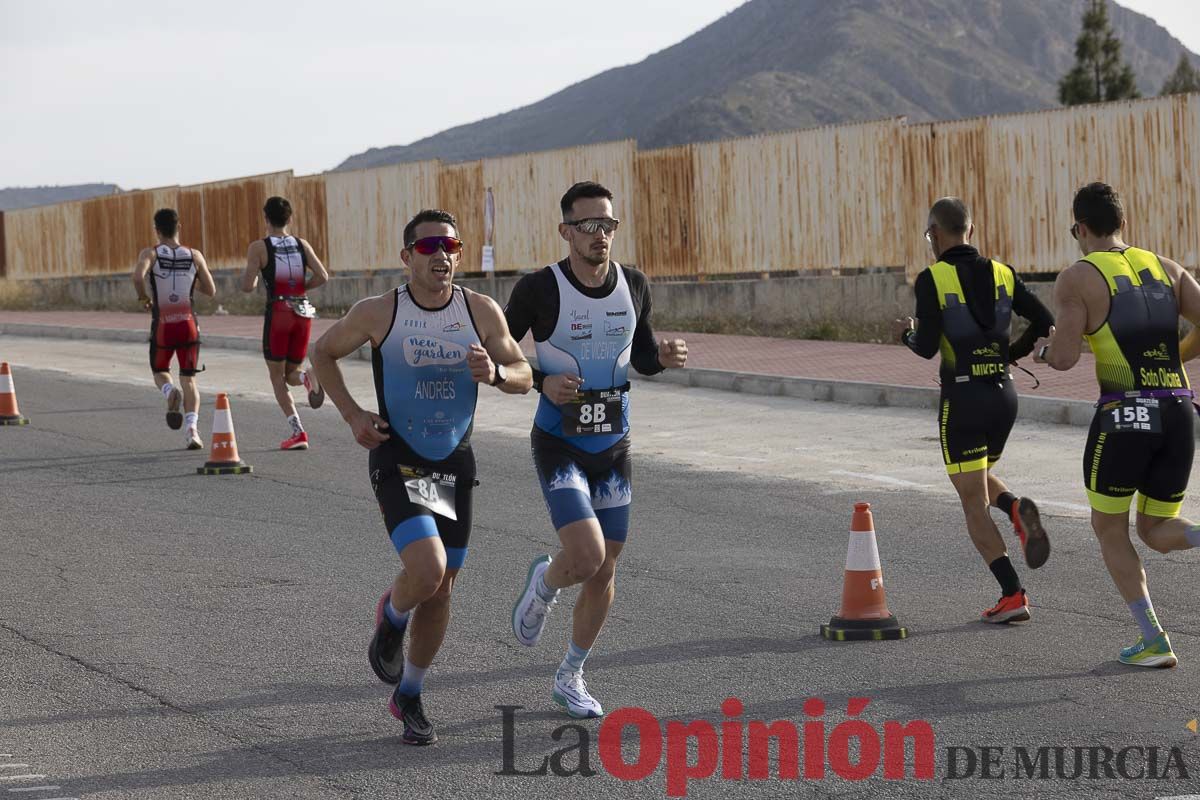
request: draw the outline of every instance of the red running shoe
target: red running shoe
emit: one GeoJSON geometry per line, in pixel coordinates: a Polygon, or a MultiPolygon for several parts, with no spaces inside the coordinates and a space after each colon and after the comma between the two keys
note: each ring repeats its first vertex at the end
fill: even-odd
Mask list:
{"type": "Polygon", "coordinates": [[[1003,596],[996,605],[982,614],[982,621],[989,623],[1006,623],[1020,621],[1027,621],[1031,618],[1027,602],[1026,590],[1022,589],[1010,595],[1003,596]]]}
{"type": "Polygon", "coordinates": [[[302,430],[282,442],[280,446],[281,450],[305,450],[309,448],[307,433],[302,430]]]}

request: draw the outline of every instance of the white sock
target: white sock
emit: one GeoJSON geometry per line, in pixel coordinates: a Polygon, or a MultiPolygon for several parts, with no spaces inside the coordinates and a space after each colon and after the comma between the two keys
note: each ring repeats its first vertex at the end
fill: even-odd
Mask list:
{"type": "Polygon", "coordinates": [[[304,430],[299,417],[297,413],[288,417],[287,420],[291,428],[293,435],[300,433],[304,430]]]}
{"type": "Polygon", "coordinates": [[[175,387],[169,381],[161,387],[162,394],[166,397],[170,397],[169,396],[175,387]]]}
{"type": "Polygon", "coordinates": [[[197,427],[198,417],[198,412],[186,412],[184,416],[185,420],[185,427],[189,429],[193,429],[197,427]]]}

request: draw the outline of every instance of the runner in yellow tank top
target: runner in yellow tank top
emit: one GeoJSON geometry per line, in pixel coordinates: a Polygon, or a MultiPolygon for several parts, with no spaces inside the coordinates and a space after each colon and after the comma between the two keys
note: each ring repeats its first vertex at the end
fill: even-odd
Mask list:
{"type": "Polygon", "coordinates": [[[1129,511],[1135,492],[1138,496],[1136,524],[1137,534],[1151,549],[1164,553],[1200,546],[1200,527],[1179,516],[1192,465],[1194,449],[1193,394],[1182,364],[1178,332],[1179,316],[1200,325],[1200,284],[1175,262],[1124,243],[1125,213],[1119,196],[1108,184],[1094,183],[1081,188],[1074,198],[1072,234],[1085,257],[1060,273],[1055,288],[1057,329],[1035,345],[1035,358],[1063,371],[1076,365],[1085,338],[1095,355],[1099,397],[1083,458],[1083,476],[1105,565],[1142,631],[1137,643],[1120,651],[1122,663],[1151,667],[1173,667],[1178,661],[1151,605],[1142,560],[1129,539],[1129,511]]]}

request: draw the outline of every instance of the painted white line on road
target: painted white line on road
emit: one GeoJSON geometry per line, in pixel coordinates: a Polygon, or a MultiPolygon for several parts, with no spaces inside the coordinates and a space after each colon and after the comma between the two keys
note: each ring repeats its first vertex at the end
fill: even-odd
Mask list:
{"type": "MultiPolygon", "coordinates": [[[[1064,502],[1037,500],[1038,506],[1049,507],[1054,507],[1079,512],[1091,512],[1090,506],[1064,502]]],[[[1196,800],[1200,800],[1200,796],[1190,796],[1196,798],[1196,800]]]]}
{"type": "Polygon", "coordinates": [[[718,454],[707,451],[694,451],[693,455],[721,459],[730,459],[758,463],[767,463],[769,459],[766,458],[741,456],[729,454],[718,454]]]}
{"type": "Polygon", "coordinates": [[[0,764],[0,769],[25,769],[29,768],[29,764],[22,764],[12,763],[10,764],[0,764]]]}
{"type": "Polygon", "coordinates": [[[893,485],[915,488],[932,488],[931,485],[918,483],[896,478],[890,476],[864,473],[859,473],[842,470],[832,470],[828,474],[860,478],[893,485]]]}
{"type": "Polygon", "coordinates": [[[0,776],[0,781],[36,780],[45,779],[43,778],[48,777],[44,774],[23,774],[25,775],[0,776]]]}
{"type": "Polygon", "coordinates": [[[6,791],[13,793],[23,793],[39,791],[46,791],[57,790],[61,788],[59,785],[42,785],[33,787],[11,788],[6,791]]]}

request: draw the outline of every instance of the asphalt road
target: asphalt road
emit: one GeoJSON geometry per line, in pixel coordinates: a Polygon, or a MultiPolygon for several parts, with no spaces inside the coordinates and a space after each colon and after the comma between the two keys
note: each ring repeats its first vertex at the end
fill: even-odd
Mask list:
{"type": "MultiPolygon", "coordinates": [[[[180,434],[166,429],[140,346],[2,338],[0,358],[13,362],[21,407],[33,425],[0,429],[0,798],[219,798],[662,797],[667,789],[665,764],[641,782],[608,775],[598,750],[599,721],[584,722],[593,777],[504,776],[501,705],[515,706],[514,766],[524,772],[580,737],[552,705],[549,684],[568,637],[569,592],[534,651],[515,644],[508,614],[531,558],[552,548],[553,536],[529,461],[527,433],[533,400],[482,392],[475,442],[480,474],[475,529],[447,643],[427,679],[425,702],[442,740],[432,749],[405,748],[365,658],[375,601],[398,567],[367,483],[366,457],[332,408],[302,412],[315,447],[299,454],[273,450],[285,432],[259,360],[247,353],[208,352],[202,432],[207,440],[214,385],[232,391],[239,445],[253,476],[196,476],[205,454],[182,452],[180,434]]],[[[722,721],[721,701],[739,697],[748,720],[805,722],[804,700],[823,699],[827,738],[844,721],[849,697],[871,699],[860,717],[881,733],[886,720],[928,720],[936,736],[935,778],[851,781],[827,771],[824,780],[692,780],[688,797],[1160,797],[1200,792],[1200,739],[1184,726],[1200,714],[1200,601],[1194,591],[1198,554],[1146,555],[1154,601],[1182,660],[1175,671],[1134,671],[1114,658],[1137,634],[1099,559],[1078,481],[1083,430],[1020,423],[1001,468],[1017,489],[1044,499],[1055,552],[1045,568],[1032,573],[1015,557],[1033,602],[1033,622],[1000,628],[975,621],[999,592],[968,540],[938,455],[935,424],[927,412],[820,404],[641,383],[635,387],[634,530],[618,570],[618,603],[588,666],[589,685],[609,710],[640,706],[664,722],[722,721]],[[873,503],[891,609],[912,633],[902,642],[834,645],[816,634],[839,605],[849,514],[858,499],[873,503]],[[1188,777],[1175,767],[1165,780],[1090,779],[1014,778],[1015,748],[1157,746],[1160,774],[1176,746],[1188,777]],[[1004,747],[1005,778],[947,778],[947,748],[1004,747]]],[[[350,384],[368,400],[369,369],[349,365],[350,384]]],[[[629,737],[624,754],[635,760],[637,737],[629,737]]]]}

